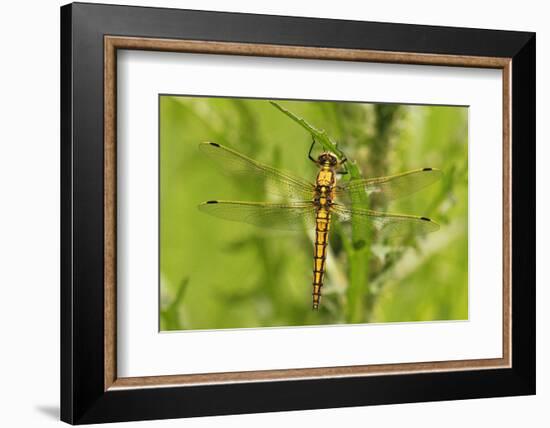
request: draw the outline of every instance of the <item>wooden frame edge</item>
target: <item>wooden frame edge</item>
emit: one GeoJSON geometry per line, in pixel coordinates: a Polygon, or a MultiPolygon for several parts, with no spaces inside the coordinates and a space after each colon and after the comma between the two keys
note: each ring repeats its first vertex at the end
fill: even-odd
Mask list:
{"type": "Polygon", "coordinates": [[[106,390],[115,382],[117,366],[116,361],[116,226],[116,126],[116,47],[106,39],[104,45],[104,175],[104,389],[106,390]]]}
{"type": "Polygon", "coordinates": [[[360,377],[383,375],[395,375],[431,372],[463,371],[473,369],[496,369],[506,367],[502,359],[485,359],[483,360],[465,360],[434,362],[411,363],[368,365],[311,368],[305,369],[287,369],[199,374],[134,377],[118,378],[109,388],[110,390],[129,389],[147,387],[194,386],[203,385],[271,381],[287,381],[309,379],[360,377]]]}
{"type": "Polygon", "coordinates": [[[105,46],[109,45],[114,49],[147,50],[207,54],[216,54],[307,59],[316,59],[346,61],[361,61],[404,64],[435,65],[488,68],[504,68],[510,60],[509,58],[437,54],[432,54],[354,49],[313,47],[285,45],[259,44],[230,42],[203,41],[134,37],[104,36],[105,46]]]}
{"type": "Polygon", "coordinates": [[[104,226],[104,391],[124,389],[232,383],[369,376],[482,369],[511,368],[511,325],[511,186],[512,182],[511,157],[511,103],[512,62],[511,58],[409,53],[365,50],[242,43],[112,36],[106,35],[104,41],[104,226]],[[290,369],[160,376],[117,378],[116,370],[116,53],[117,49],[144,50],[213,54],[353,61],[503,69],[503,75],[503,308],[503,354],[502,358],[412,363],[367,365],[298,369],[290,369]]]}
{"type": "Polygon", "coordinates": [[[503,269],[503,358],[507,368],[512,367],[512,252],[512,176],[513,172],[512,167],[512,61],[510,58],[504,66],[502,71],[503,87],[503,131],[503,216],[502,220],[503,238],[503,255],[502,253],[503,269]]]}

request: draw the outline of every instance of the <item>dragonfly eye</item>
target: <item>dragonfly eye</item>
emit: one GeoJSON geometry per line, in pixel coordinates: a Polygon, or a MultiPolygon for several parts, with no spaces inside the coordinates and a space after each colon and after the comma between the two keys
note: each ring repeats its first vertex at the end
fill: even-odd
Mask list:
{"type": "Polygon", "coordinates": [[[318,159],[319,164],[325,165],[336,166],[338,162],[338,161],[337,157],[333,154],[329,152],[327,152],[321,154],[318,159]]]}

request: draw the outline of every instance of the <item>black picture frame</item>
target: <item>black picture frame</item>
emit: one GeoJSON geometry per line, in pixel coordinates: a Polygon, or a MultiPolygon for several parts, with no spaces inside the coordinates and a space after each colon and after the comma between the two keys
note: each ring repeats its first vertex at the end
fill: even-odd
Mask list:
{"type": "Polygon", "coordinates": [[[61,420],[77,424],[338,407],[535,394],[535,37],[535,33],[290,17],[76,3],[61,7],[61,420]],[[503,369],[455,371],[355,377],[110,390],[104,389],[104,146],[104,35],[338,48],[434,54],[501,57],[512,60],[512,221],[512,367],[503,369]]]}

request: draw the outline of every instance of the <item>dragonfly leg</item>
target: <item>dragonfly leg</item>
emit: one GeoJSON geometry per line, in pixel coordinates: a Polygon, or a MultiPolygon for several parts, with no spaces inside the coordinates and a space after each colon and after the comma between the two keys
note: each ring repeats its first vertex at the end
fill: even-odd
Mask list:
{"type": "Polygon", "coordinates": [[[313,135],[312,136],[312,143],[309,150],[308,154],[308,158],[313,162],[317,164],[317,160],[313,158],[311,154],[314,146],[316,142],[316,141],[313,135]]]}
{"type": "Polygon", "coordinates": [[[346,161],[347,163],[347,156],[346,158],[344,154],[344,158],[338,162],[337,166],[340,167],[344,166],[344,170],[336,171],[337,174],[344,175],[348,174],[348,171],[346,166],[345,165],[346,161]]]}

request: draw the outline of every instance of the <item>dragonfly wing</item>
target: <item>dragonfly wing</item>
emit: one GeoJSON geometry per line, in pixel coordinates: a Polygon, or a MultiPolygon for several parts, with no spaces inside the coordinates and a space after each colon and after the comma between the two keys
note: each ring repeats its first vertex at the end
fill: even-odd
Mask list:
{"type": "Polygon", "coordinates": [[[237,176],[253,180],[264,180],[266,188],[269,192],[293,199],[300,200],[307,200],[313,198],[315,186],[308,181],[254,160],[234,150],[215,143],[206,142],[199,145],[199,149],[219,164],[222,169],[237,176]]]}
{"type": "Polygon", "coordinates": [[[342,222],[353,222],[366,230],[377,231],[385,237],[394,237],[414,235],[421,235],[436,231],[440,228],[439,224],[426,217],[414,216],[399,214],[394,214],[374,211],[362,208],[348,208],[338,204],[334,204],[331,209],[342,222]]]}
{"type": "Polygon", "coordinates": [[[387,201],[410,195],[437,181],[441,178],[442,173],[439,169],[431,168],[423,168],[385,177],[353,180],[339,185],[335,188],[336,197],[344,203],[349,204],[353,200],[359,203],[371,202],[372,198],[381,198],[387,201]],[[366,201],[364,196],[367,196],[366,201]]]}
{"type": "Polygon", "coordinates": [[[315,208],[312,202],[308,201],[285,203],[246,202],[234,201],[208,201],[198,205],[201,211],[226,220],[248,223],[256,226],[265,227],[283,230],[302,230],[306,227],[312,228],[315,223],[315,208]]]}

